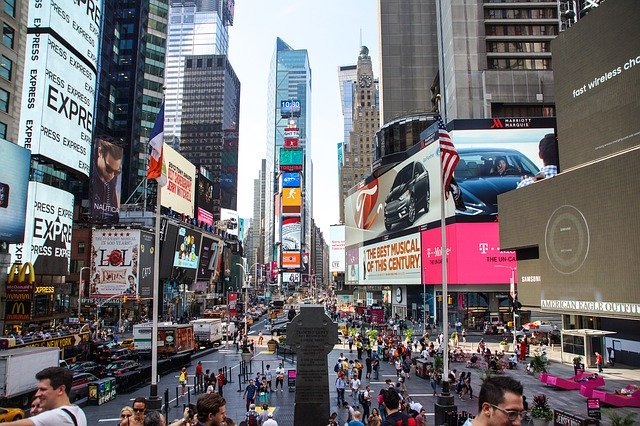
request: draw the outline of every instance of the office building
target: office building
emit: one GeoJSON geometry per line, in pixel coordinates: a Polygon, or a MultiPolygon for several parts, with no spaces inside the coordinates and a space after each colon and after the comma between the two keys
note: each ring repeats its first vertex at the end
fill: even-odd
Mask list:
{"type": "MultiPolygon", "coordinates": [[[[264,264],[264,227],[265,205],[265,176],[266,160],[262,158],[261,166],[258,178],[254,179],[253,194],[253,217],[252,224],[249,235],[249,243],[245,251],[249,265],[257,263],[264,264]]],[[[258,275],[254,276],[254,282],[257,282],[258,275]]]]}

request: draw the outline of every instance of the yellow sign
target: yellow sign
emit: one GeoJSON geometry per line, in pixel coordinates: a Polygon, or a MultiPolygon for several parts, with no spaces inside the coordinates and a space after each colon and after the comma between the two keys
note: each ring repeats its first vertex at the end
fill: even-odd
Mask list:
{"type": "Polygon", "coordinates": [[[283,188],[282,195],[282,206],[301,206],[301,188],[283,188]]]}
{"type": "Polygon", "coordinates": [[[31,318],[31,303],[28,301],[5,301],[5,321],[29,321],[31,318]]]}
{"type": "Polygon", "coordinates": [[[53,294],[55,290],[53,286],[36,286],[35,289],[34,294],[53,294]]]}
{"type": "Polygon", "coordinates": [[[12,266],[9,271],[7,280],[7,284],[12,284],[16,279],[18,283],[28,282],[29,283],[35,283],[35,270],[32,264],[29,261],[22,265],[16,262],[12,266]]]}

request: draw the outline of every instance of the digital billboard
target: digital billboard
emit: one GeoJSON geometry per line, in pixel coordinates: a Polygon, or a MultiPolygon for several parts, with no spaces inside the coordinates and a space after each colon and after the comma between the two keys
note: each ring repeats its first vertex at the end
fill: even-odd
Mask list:
{"type": "Polygon", "coordinates": [[[283,189],[282,195],[282,199],[283,213],[285,213],[285,207],[298,207],[298,211],[301,204],[301,188],[287,188],[283,189]]]}
{"type": "Polygon", "coordinates": [[[330,225],[330,240],[329,263],[329,272],[345,272],[345,225],[330,225]]]}
{"type": "Polygon", "coordinates": [[[218,241],[214,239],[203,236],[201,245],[198,272],[197,276],[199,280],[209,280],[212,274],[212,256],[217,256],[218,246],[218,241]]]}
{"type": "Polygon", "coordinates": [[[73,222],[73,210],[74,196],[68,192],[37,182],[28,182],[27,208],[24,243],[10,245],[11,261],[20,263],[31,262],[40,275],[68,275],[69,269],[73,222]]]}
{"type": "Polygon", "coordinates": [[[364,246],[359,248],[359,257],[361,265],[359,283],[364,285],[379,284],[387,285],[391,283],[398,284],[421,284],[421,243],[419,234],[410,235],[364,246]]]}
{"type": "Polygon", "coordinates": [[[359,281],[359,272],[360,268],[359,257],[359,251],[357,247],[353,248],[346,249],[346,270],[345,279],[347,283],[352,284],[357,284],[359,281]]]}
{"type": "Polygon", "coordinates": [[[303,149],[291,149],[279,148],[279,167],[281,171],[301,171],[303,168],[303,161],[304,157],[303,153],[303,149]]]}
{"type": "Polygon", "coordinates": [[[195,230],[181,226],[178,229],[178,231],[173,266],[181,268],[194,269],[198,269],[198,263],[200,248],[201,233],[195,230]]]}
{"type": "MultiPolygon", "coordinates": [[[[93,231],[92,240],[92,257],[90,273],[90,297],[108,297],[121,294],[138,295],[140,254],[140,230],[120,229],[100,229],[93,231]]],[[[147,246],[144,251],[149,251],[147,246]]]]}
{"type": "Polygon", "coordinates": [[[173,272],[173,267],[175,255],[175,249],[178,231],[178,227],[174,224],[165,219],[162,219],[161,226],[160,263],[160,279],[167,279],[172,278],[173,272]]]}
{"type": "Polygon", "coordinates": [[[288,100],[281,100],[280,105],[281,117],[285,118],[292,117],[300,117],[301,109],[301,102],[296,99],[292,99],[288,100]]]}
{"type": "Polygon", "coordinates": [[[640,95],[637,89],[640,85],[640,28],[636,19],[640,13],[640,3],[634,0],[605,1],[568,30],[562,32],[552,40],[554,84],[558,123],[558,141],[562,168],[574,167],[640,145],[640,95]]]}
{"type": "Polygon", "coordinates": [[[195,181],[196,171],[195,166],[175,150],[165,143],[163,149],[164,162],[166,166],[168,180],[167,185],[162,187],[161,192],[161,198],[162,206],[169,208],[176,212],[194,217],[195,189],[195,181]]]}
{"type": "Polygon", "coordinates": [[[208,225],[213,225],[213,213],[215,209],[214,202],[213,188],[213,183],[200,172],[197,177],[197,195],[196,199],[197,211],[197,220],[203,222],[208,225]]]}
{"type": "Polygon", "coordinates": [[[91,205],[90,209],[92,219],[97,222],[104,223],[117,223],[119,220],[119,216],[121,189],[121,177],[123,157],[123,148],[113,143],[102,138],[96,138],[94,145],[91,178],[91,205]]]}
{"type": "Polygon", "coordinates": [[[141,297],[152,297],[153,293],[153,286],[154,278],[153,269],[154,265],[155,239],[155,234],[150,232],[140,231],[140,251],[138,283],[138,295],[141,297]]]}
{"type": "Polygon", "coordinates": [[[301,217],[291,217],[289,218],[282,218],[282,235],[281,240],[282,246],[282,250],[287,251],[293,251],[302,249],[301,248],[302,230],[301,217]]]}
{"type": "Polygon", "coordinates": [[[90,163],[92,136],[94,121],[93,115],[95,99],[96,73],[85,62],[69,49],[67,43],[62,43],[53,36],[43,33],[27,33],[27,51],[32,53],[26,56],[24,69],[25,83],[23,89],[23,99],[20,116],[19,145],[31,150],[33,155],[41,155],[88,176],[90,171],[90,163]]]}
{"type": "Polygon", "coordinates": [[[237,211],[228,209],[220,208],[221,221],[226,222],[226,230],[228,234],[238,236],[239,234],[239,217],[237,211]]]}
{"type": "Polygon", "coordinates": [[[285,188],[297,188],[301,186],[301,176],[299,173],[293,172],[284,172],[286,173],[282,173],[282,187],[285,188]]]}
{"type": "Polygon", "coordinates": [[[0,169],[3,173],[0,177],[0,218],[0,241],[11,242],[23,242],[25,231],[25,221],[27,201],[27,193],[30,165],[30,151],[4,139],[0,139],[0,169]]]}
{"type": "MultiPolygon", "coordinates": [[[[447,280],[449,284],[502,284],[509,283],[511,274],[509,268],[516,268],[516,255],[514,251],[501,251],[499,243],[499,224],[495,222],[481,222],[477,223],[455,223],[446,226],[448,252],[447,257],[447,280]]],[[[422,272],[422,283],[440,285],[442,281],[442,244],[440,227],[421,231],[422,272]]]]}
{"type": "Polygon", "coordinates": [[[301,267],[301,257],[300,252],[282,252],[282,258],[281,267],[285,269],[296,269],[301,267]]]}

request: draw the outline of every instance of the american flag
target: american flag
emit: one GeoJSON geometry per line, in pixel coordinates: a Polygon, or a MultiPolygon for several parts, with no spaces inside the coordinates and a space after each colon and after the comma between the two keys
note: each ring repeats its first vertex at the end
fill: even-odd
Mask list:
{"type": "Polygon", "coordinates": [[[438,129],[443,177],[442,175],[443,189],[446,198],[448,198],[448,193],[450,190],[450,186],[454,171],[460,159],[460,158],[454,146],[451,138],[440,115],[437,119],[438,125],[438,129]]]}

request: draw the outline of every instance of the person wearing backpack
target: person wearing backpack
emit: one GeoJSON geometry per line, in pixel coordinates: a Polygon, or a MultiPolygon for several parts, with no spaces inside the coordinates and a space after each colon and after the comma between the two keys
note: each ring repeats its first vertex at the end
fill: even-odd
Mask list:
{"type": "Polygon", "coordinates": [[[381,426],[417,426],[415,419],[400,411],[400,396],[394,389],[383,389],[382,394],[383,400],[386,413],[386,417],[381,426]]]}
{"type": "Polygon", "coordinates": [[[365,421],[368,419],[370,411],[371,401],[371,392],[370,387],[368,384],[362,392],[361,391],[359,401],[362,408],[363,415],[362,419],[365,421]]]}
{"type": "Polygon", "coordinates": [[[258,426],[259,424],[258,420],[259,416],[259,415],[255,409],[255,404],[250,404],[249,410],[248,411],[246,415],[246,421],[248,426],[258,426]]]}

